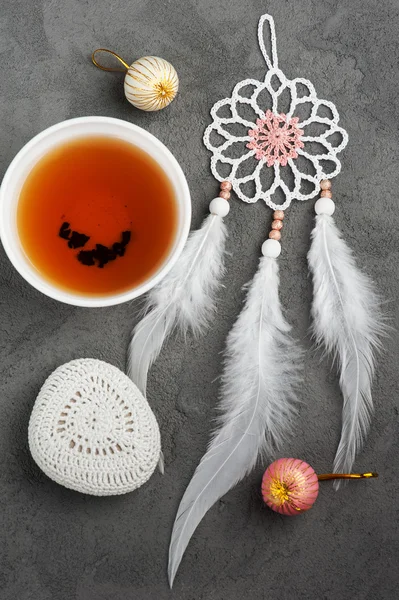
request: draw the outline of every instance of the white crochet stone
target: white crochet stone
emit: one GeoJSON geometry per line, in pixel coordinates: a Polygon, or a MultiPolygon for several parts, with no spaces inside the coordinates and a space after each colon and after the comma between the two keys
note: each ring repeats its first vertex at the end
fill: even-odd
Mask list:
{"type": "Polygon", "coordinates": [[[159,428],[155,417],[147,401],[129,378],[117,368],[105,362],[93,359],[78,359],[70,362],[56,369],[45,382],[36,400],[29,423],[29,446],[34,460],[47,476],[63,486],[85,493],[101,496],[115,495],[129,492],[143,485],[151,476],[160,458],[161,449],[159,428]]]}

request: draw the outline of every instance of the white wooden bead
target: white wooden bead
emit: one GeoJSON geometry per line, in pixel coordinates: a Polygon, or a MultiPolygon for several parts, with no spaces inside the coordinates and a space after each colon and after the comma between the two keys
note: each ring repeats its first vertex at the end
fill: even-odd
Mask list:
{"type": "Polygon", "coordinates": [[[262,245],[262,254],[267,257],[273,258],[277,258],[280,255],[281,251],[281,245],[279,241],[272,239],[267,239],[262,245]]]}
{"type": "Polygon", "coordinates": [[[217,197],[210,202],[209,208],[209,212],[212,214],[217,215],[221,217],[226,217],[230,210],[230,205],[228,201],[220,197],[217,197]]]}
{"type": "Polygon", "coordinates": [[[324,198],[319,198],[316,202],[314,207],[316,214],[325,214],[330,216],[334,214],[335,208],[335,203],[330,198],[322,197],[324,198]]]}

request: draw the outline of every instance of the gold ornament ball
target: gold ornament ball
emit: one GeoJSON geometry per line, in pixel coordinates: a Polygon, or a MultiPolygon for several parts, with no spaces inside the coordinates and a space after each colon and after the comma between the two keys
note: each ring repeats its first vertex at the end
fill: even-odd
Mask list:
{"type": "Polygon", "coordinates": [[[148,111],[157,111],[163,109],[171,103],[177,94],[179,83],[178,76],[173,66],[167,61],[159,57],[151,56],[146,56],[137,60],[129,67],[124,80],[124,89],[126,98],[132,105],[141,110],[148,111]]]}

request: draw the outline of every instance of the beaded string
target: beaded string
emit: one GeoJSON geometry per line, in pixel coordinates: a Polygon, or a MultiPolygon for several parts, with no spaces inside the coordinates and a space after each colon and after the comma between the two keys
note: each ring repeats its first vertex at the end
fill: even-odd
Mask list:
{"type": "MultiPolygon", "coordinates": [[[[279,243],[272,247],[266,244],[262,247],[262,253],[267,256],[277,257],[281,251],[280,244],[281,236],[285,214],[283,210],[275,210],[273,213],[273,220],[271,224],[271,229],[268,235],[269,239],[279,243]]],[[[319,200],[316,202],[315,209],[317,214],[325,213],[332,215],[335,209],[335,206],[332,200],[331,181],[327,179],[322,179],[320,183],[321,192],[319,200]]],[[[221,214],[222,207],[220,203],[219,198],[223,199],[224,201],[228,202],[231,196],[232,183],[225,180],[220,183],[220,188],[219,197],[213,200],[210,205],[210,213],[224,216],[228,213],[227,206],[224,209],[225,214],[221,214]]]]}
{"type": "Polygon", "coordinates": [[[232,184],[230,182],[226,181],[222,181],[220,184],[220,190],[219,197],[220,197],[226,200],[229,200],[231,195],[230,192],[232,188],[232,184]]]}
{"type": "Polygon", "coordinates": [[[218,216],[223,218],[228,214],[230,210],[230,206],[229,201],[231,194],[232,184],[228,181],[225,180],[220,183],[220,191],[218,196],[211,201],[209,206],[209,210],[212,215],[218,216]]]}
{"type": "Polygon", "coordinates": [[[331,189],[332,185],[330,180],[323,179],[320,183],[321,192],[320,195],[321,198],[332,198],[332,194],[331,189]]]}
{"type": "Polygon", "coordinates": [[[322,179],[320,183],[321,192],[319,198],[316,202],[314,208],[317,215],[324,214],[332,216],[335,210],[335,204],[332,199],[331,181],[326,179],[322,179]]]}
{"type": "MultiPolygon", "coordinates": [[[[273,242],[267,241],[262,245],[262,255],[277,258],[281,251],[280,243],[283,226],[283,222],[285,215],[284,210],[275,210],[273,213],[273,220],[271,224],[271,229],[268,235],[269,240],[273,240],[273,242]]],[[[331,181],[327,179],[320,180],[321,191],[320,196],[315,205],[315,210],[317,214],[327,214],[331,216],[334,212],[335,208],[335,204],[332,200],[331,181]]],[[[231,197],[229,193],[227,197],[231,197]]]]}
{"type": "Polygon", "coordinates": [[[284,211],[280,210],[275,210],[273,214],[273,220],[271,226],[271,230],[268,237],[273,240],[280,241],[281,237],[281,231],[283,227],[283,220],[285,216],[284,211]]]}

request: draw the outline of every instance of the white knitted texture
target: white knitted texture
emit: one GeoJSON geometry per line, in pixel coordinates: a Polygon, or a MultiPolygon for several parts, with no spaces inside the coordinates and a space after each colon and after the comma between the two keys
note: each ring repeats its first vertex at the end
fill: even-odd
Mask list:
{"type": "Polygon", "coordinates": [[[101,496],[116,495],[132,491],[145,483],[154,471],[160,457],[160,435],[157,422],[146,400],[130,379],[117,368],[102,361],[91,359],[78,359],[70,362],[56,369],[45,382],[36,400],[29,423],[29,446],[34,460],[47,476],[63,486],[85,493],[101,496]]]}
{"type": "Polygon", "coordinates": [[[331,179],[341,171],[341,164],[336,155],[345,147],[348,141],[347,132],[338,125],[339,115],[335,105],[330,101],[318,99],[313,84],[305,78],[288,79],[278,67],[274,21],[270,15],[263,15],[259,21],[258,34],[259,44],[268,68],[265,80],[245,79],[236,85],[231,96],[218,101],[211,109],[212,123],[207,128],[204,134],[204,142],[207,148],[212,151],[211,166],[212,173],[218,181],[229,180],[238,197],[245,202],[253,203],[262,198],[271,209],[286,209],[293,199],[306,200],[315,197],[320,191],[319,182],[323,179],[331,179]],[[245,145],[253,139],[244,131],[256,128],[256,123],[242,116],[245,106],[250,107],[259,119],[264,119],[267,110],[271,110],[275,115],[282,114],[281,103],[286,104],[289,97],[289,109],[283,115],[288,120],[297,116],[301,106],[307,103],[310,114],[304,121],[299,118],[298,127],[304,131],[301,141],[304,142],[304,148],[298,148],[297,152],[304,160],[290,158],[286,167],[276,163],[268,168],[264,159],[254,160],[255,150],[247,150],[245,145]],[[241,171],[245,162],[251,160],[258,163],[251,173],[243,175],[241,171]],[[267,53],[264,40],[264,28],[266,22],[271,48],[271,58],[267,53]],[[274,170],[273,177],[268,178],[268,183],[262,180],[262,169],[274,170]],[[245,184],[252,181],[256,192],[250,196],[243,188],[245,184]],[[311,134],[311,127],[317,124],[324,126],[320,134],[311,134]],[[239,125],[243,135],[236,135],[231,132],[232,126],[239,125]],[[279,188],[284,201],[278,203],[275,196],[279,188]],[[213,133],[217,134],[226,141],[213,141],[213,133]],[[312,189],[305,191],[303,184],[305,180],[312,189]],[[303,168],[305,162],[309,160],[307,173],[303,168]],[[224,165],[229,165],[230,172],[227,176],[224,165]],[[332,138],[337,133],[338,141],[332,138]]]}

